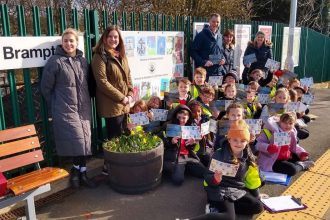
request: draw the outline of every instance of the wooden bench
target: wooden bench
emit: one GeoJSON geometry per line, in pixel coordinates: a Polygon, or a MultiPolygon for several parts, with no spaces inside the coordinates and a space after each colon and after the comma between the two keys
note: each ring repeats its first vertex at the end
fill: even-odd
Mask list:
{"type": "Polygon", "coordinates": [[[21,201],[26,200],[26,205],[25,207],[27,219],[35,220],[36,216],[34,200],[34,197],[51,190],[50,183],[65,177],[69,175],[67,171],[63,169],[50,167],[42,168],[41,170],[39,163],[44,160],[43,155],[34,125],[29,125],[0,131],[0,172],[4,173],[8,171],[34,164],[36,169],[34,171],[9,179],[7,185],[8,192],[4,197],[0,198],[0,208],[3,208],[21,201]]]}

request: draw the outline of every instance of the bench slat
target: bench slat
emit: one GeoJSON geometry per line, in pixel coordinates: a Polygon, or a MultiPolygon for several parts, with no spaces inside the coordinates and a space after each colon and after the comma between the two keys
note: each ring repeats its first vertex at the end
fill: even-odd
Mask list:
{"type": "Polygon", "coordinates": [[[0,131],[0,142],[3,142],[11,140],[19,139],[19,138],[31,136],[36,135],[36,132],[35,127],[32,123],[32,125],[29,125],[13,128],[0,131]]]}
{"type": "Polygon", "coordinates": [[[41,150],[37,150],[35,151],[8,158],[0,160],[0,172],[3,172],[15,169],[21,167],[31,164],[39,162],[43,160],[43,155],[41,150]]]}
{"type": "Polygon", "coordinates": [[[58,168],[48,167],[25,174],[19,176],[8,180],[8,182],[7,186],[15,195],[19,195],[26,192],[39,187],[46,184],[60,179],[65,177],[69,175],[69,174],[66,170],[58,168]]]}
{"type": "Polygon", "coordinates": [[[1,144],[0,147],[0,157],[6,156],[21,152],[37,148],[41,147],[40,146],[39,140],[37,136],[33,137],[11,142],[5,144],[1,144]]]}

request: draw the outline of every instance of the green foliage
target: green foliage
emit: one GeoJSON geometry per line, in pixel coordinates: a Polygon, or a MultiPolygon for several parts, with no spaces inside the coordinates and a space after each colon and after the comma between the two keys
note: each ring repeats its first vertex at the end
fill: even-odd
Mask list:
{"type": "Polygon", "coordinates": [[[141,152],[153,149],[157,147],[161,142],[162,141],[158,136],[143,132],[143,130],[141,129],[137,129],[134,131],[132,131],[130,135],[123,135],[117,138],[114,138],[109,141],[104,142],[103,144],[103,148],[108,151],[115,152],[128,153],[132,153],[141,152]]]}

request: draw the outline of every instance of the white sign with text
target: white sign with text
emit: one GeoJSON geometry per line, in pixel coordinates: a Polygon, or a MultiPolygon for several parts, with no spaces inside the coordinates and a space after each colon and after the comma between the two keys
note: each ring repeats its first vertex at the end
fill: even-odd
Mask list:
{"type": "MultiPolygon", "coordinates": [[[[61,36],[44,36],[40,37],[32,36],[27,37],[0,37],[0,70],[16,69],[38,67],[43,67],[46,63],[49,58],[55,53],[56,46],[61,44],[61,36]]],[[[83,36],[79,36],[78,49],[84,52],[84,40],[83,36]]]]}

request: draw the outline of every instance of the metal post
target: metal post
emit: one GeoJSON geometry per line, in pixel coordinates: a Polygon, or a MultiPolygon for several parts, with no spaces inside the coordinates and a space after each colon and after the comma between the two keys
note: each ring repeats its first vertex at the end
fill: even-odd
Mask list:
{"type": "Polygon", "coordinates": [[[297,0],[291,0],[290,19],[289,32],[288,43],[287,52],[287,56],[285,62],[285,69],[286,69],[292,72],[294,71],[293,49],[294,43],[294,32],[296,24],[297,3],[297,0]]]}

